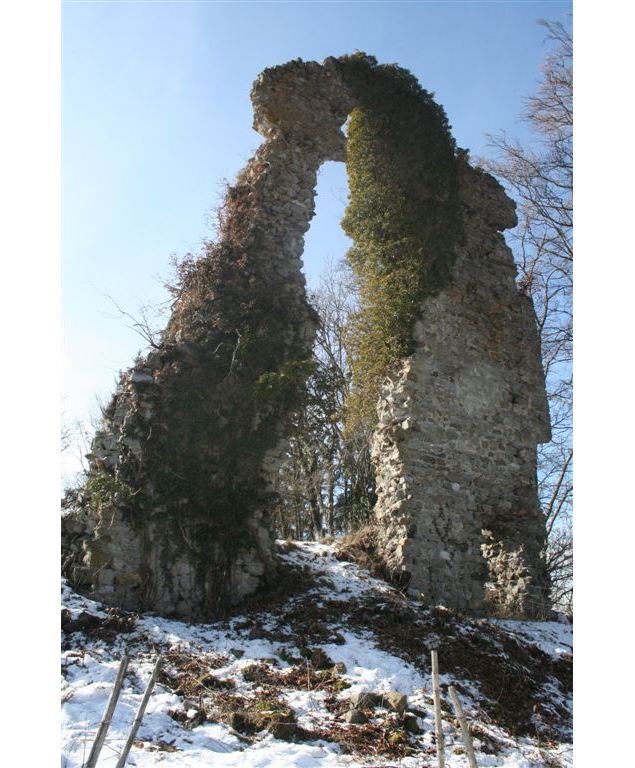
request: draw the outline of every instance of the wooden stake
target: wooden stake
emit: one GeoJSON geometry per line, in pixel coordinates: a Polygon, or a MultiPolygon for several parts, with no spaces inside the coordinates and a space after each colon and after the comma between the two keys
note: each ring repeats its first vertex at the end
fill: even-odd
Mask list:
{"type": "Polygon", "coordinates": [[[98,729],[96,737],[87,761],[84,768],[95,768],[97,761],[105,740],[120,693],[129,662],[129,656],[124,652],[120,664],[115,683],[98,729]]]}
{"type": "Polygon", "coordinates": [[[123,768],[127,760],[129,753],[142,720],[151,694],[156,681],[162,660],[160,655],[156,662],[149,682],[140,705],[127,740],[116,766],[116,768],[123,768]]]}
{"type": "Polygon", "coordinates": [[[442,727],[441,706],[441,695],[439,679],[438,654],[436,650],[431,650],[433,695],[435,716],[435,730],[438,764],[438,768],[445,768],[444,739],[442,727]]]}
{"type": "Polygon", "coordinates": [[[455,712],[459,721],[462,735],[462,739],[464,744],[468,760],[469,768],[477,768],[477,764],[472,741],[468,726],[463,709],[454,686],[449,686],[449,692],[451,697],[455,712]]]}

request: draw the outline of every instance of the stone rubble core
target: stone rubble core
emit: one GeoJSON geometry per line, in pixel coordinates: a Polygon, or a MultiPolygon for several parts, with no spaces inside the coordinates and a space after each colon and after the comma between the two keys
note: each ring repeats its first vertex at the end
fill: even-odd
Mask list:
{"type": "MultiPolygon", "coordinates": [[[[88,480],[62,521],[64,572],[73,583],[107,604],[193,619],[210,617],[275,578],[276,564],[268,518],[294,401],[245,401],[244,393],[272,374],[284,378],[290,367],[310,360],[317,319],[307,300],[301,260],[305,234],[313,217],[317,169],[327,160],[345,161],[345,137],[340,129],[357,102],[341,81],[332,58],[323,63],[295,61],[263,71],[251,91],[255,128],[265,139],[227,194],[220,221],[220,239],[195,266],[194,279],[184,283],[159,344],[122,375],[91,448],[88,480]],[[275,361],[258,359],[259,335],[277,314],[275,361]]],[[[415,331],[416,349],[384,386],[373,443],[378,495],[375,517],[381,556],[391,574],[431,601],[475,613],[485,610],[485,583],[497,608],[521,616],[542,616],[548,608],[548,580],[544,564],[545,528],[536,490],[536,444],[549,439],[549,421],[535,317],[530,299],[517,292],[513,259],[500,232],[516,224],[515,207],[492,177],[460,161],[465,239],[459,250],[450,286],[425,301],[415,331]]]]}

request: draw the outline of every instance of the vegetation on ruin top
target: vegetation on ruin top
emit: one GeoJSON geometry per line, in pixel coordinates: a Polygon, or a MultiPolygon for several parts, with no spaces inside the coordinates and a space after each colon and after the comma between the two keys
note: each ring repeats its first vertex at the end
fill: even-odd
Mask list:
{"type": "Polygon", "coordinates": [[[461,237],[458,197],[457,151],[444,110],[408,71],[396,65],[380,65],[374,57],[357,53],[336,60],[340,74],[358,98],[358,106],[352,113],[348,128],[347,159],[350,199],[342,224],[345,232],[355,241],[347,256],[358,281],[360,308],[354,316],[350,333],[354,390],[348,405],[347,419],[350,427],[361,421],[376,421],[376,405],[382,381],[397,363],[412,352],[414,326],[424,299],[440,290],[448,282],[455,257],[455,248],[461,237]]]}

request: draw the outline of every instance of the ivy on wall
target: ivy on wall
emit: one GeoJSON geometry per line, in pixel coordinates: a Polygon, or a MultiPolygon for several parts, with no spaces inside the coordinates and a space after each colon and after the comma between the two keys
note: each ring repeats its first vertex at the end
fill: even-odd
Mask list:
{"type": "Polygon", "coordinates": [[[374,423],[381,384],[397,363],[412,352],[414,326],[424,299],[442,289],[448,283],[461,235],[458,195],[457,149],[444,111],[420,85],[411,73],[395,65],[379,65],[374,57],[359,53],[337,59],[339,72],[358,99],[358,105],[352,112],[348,128],[347,159],[350,199],[342,224],[344,231],[355,241],[347,256],[358,283],[360,308],[353,318],[350,336],[354,389],[348,403],[347,420],[350,428],[361,422],[374,423]]]}

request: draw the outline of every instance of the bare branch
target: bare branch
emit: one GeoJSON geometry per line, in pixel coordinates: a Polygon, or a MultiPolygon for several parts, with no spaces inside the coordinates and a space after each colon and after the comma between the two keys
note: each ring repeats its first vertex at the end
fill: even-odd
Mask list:
{"type": "Polygon", "coordinates": [[[501,180],[518,204],[519,225],[509,236],[519,270],[519,289],[531,296],[535,307],[552,424],[552,442],[539,447],[538,456],[539,493],[546,519],[548,542],[547,562],[553,585],[554,603],[570,606],[572,554],[571,515],[573,488],[571,480],[571,429],[572,397],[571,374],[572,340],[572,277],[573,243],[572,231],[573,155],[572,148],[573,106],[572,40],[570,31],[559,22],[540,21],[546,31],[549,50],[542,67],[542,78],[536,92],[525,100],[521,117],[533,133],[532,140],[523,145],[504,134],[487,137],[497,157],[480,163],[501,180]]]}

